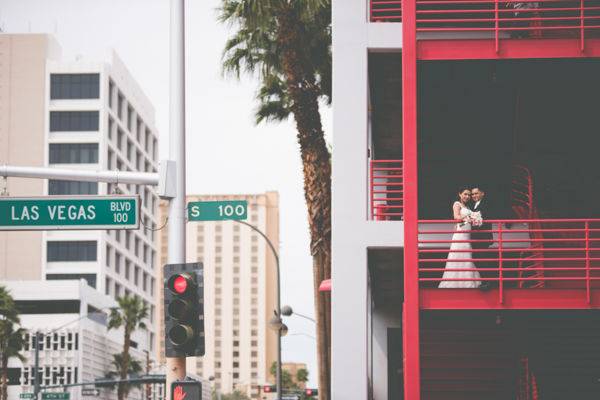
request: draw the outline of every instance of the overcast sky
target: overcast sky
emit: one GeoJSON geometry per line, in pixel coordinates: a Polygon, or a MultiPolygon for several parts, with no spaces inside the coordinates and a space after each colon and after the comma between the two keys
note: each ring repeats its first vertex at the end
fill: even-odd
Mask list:
{"type": "MultiPolygon", "coordinates": [[[[309,239],[300,160],[293,121],[281,124],[255,126],[253,121],[255,82],[249,79],[239,82],[234,79],[222,77],[220,66],[221,51],[229,29],[216,23],[216,9],[220,0],[188,0],[186,22],[187,80],[187,192],[193,194],[260,193],[271,189],[280,192],[280,247],[282,271],[282,304],[290,304],[296,311],[314,316],[312,294],[312,269],[308,246],[309,239]]],[[[168,151],[168,112],[169,0],[0,0],[0,26],[6,33],[53,33],[61,45],[66,59],[80,57],[93,60],[106,60],[109,49],[114,48],[154,105],[161,143],[161,158],[166,158],[168,151]]],[[[316,384],[316,342],[305,334],[314,336],[314,325],[298,317],[287,318],[290,335],[283,339],[283,361],[305,362],[309,365],[312,386],[316,384]]],[[[325,110],[325,124],[330,125],[329,110],[325,110]]]]}

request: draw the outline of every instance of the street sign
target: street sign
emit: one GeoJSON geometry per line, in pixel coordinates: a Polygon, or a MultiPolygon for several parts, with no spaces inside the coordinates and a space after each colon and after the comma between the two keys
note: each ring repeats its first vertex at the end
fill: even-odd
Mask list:
{"type": "Polygon", "coordinates": [[[66,392],[45,392],[47,393],[42,393],[41,396],[42,400],[69,400],[70,398],[70,393],[66,392]]]}
{"type": "Polygon", "coordinates": [[[293,394],[293,395],[288,394],[284,394],[281,399],[284,400],[300,400],[300,395],[293,394]]]}
{"type": "Polygon", "coordinates": [[[21,393],[19,396],[20,399],[34,399],[35,397],[34,393],[21,393]]]}
{"type": "Polygon", "coordinates": [[[192,202],[188,203],[188,221],[211,221],[234,220],[247,220],[247,210],[248,206],[247,201],[243,200],[244,201],[235,200],[237,201],[210,201],[192,202]]]}
{"type": "Polygon", "coordinates": [[[100,391],[99,389],[89,388],[82,388],[81,394],[83,395],[81,396],[87,396],[96,397],[100,395],[100,391]]]}
{"type": "Polygon", "coordinates": [[[9,197],[0,197],[0,230],[72,230],[95,229],[139,229],[139,196],[116,195],[108,196],[54,196],[21,198],[9,197]]]}

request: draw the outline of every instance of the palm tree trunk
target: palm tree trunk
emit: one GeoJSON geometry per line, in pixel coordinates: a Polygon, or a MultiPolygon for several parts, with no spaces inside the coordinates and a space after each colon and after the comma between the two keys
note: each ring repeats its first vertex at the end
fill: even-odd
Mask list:
{"type": "MultiPolygon", "coordinates": [[[[128,375],[129,363],[129,354],[130,346],[131,332],[125,327],[124,339],[124,343],[121,363],[120,374],[120,379],[122,380],[126,379],[128,375]]],[[[122,383],[118,383],[118,400],[124,400],[126,395],[126,384],[122,383]]]]}
{"type": "Polygon", "coordinates": [[[1,374],[1,380],[0,387],[1,385],[0,394],[0,400],[8,400],[7,392],[8,380],[8,358],[3,354],[2,353],[1,366],[2,369],[1,374]]]}
{"type": "Polygon", "coordinates": [[[330,400],[330,333],[331,324],[329,296],[319,292],[318,288],[322,280],[331,278],[331,170],[330,155],[325,142],[319,110],[318,95],[314,80],[314,70],[303,51],[306,47],[302,41],[303,35],[303,25],[294,11],[288,8],[281,11],[278,20],[280,24],[278,37],[283,53],[283,65],[289,92],[293,102],[292,109],[296,122],[298,142],[300,146],[303,165],[305,199],[307,204],[311,239],[311,253],[313,257],[313,268],[314,292],[317,326],[317,344],[319,375],[319,400],[330,400]]]}

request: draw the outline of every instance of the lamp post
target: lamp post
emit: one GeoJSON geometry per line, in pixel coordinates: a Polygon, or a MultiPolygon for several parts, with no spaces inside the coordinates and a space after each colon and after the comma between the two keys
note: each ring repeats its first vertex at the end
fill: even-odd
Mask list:
{"type": "Polygon", "coordinates": [[[273,253],[276,262],[277,276],[277,303],[274,317],[272,317],[268,325],[277,332],[277,365],[276,372],[277,400],[282,400],[282,376],[281,353],[281,337],[286,335],[288,329],[281,319],[281,301],[280,278],[280,269],[279,256],[274,246],[269,238],[260,230],[256,227],[242,220],[233,220],[233,221],[247,226],[256,232],[264,238],[273,253]]]}
{"type": "Polygon", "coordinates": [[[290,316],[294,314],[300,317],[308,320],[316,324],[316,323],[315,319],[310,317],[294,311],[291,306],[287,305],[286,305],[281,308],[281,314],[284,316],[290,316]]]}

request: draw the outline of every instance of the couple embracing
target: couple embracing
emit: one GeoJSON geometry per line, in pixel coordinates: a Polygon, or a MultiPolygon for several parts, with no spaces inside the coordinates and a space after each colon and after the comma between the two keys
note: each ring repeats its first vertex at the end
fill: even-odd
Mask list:
{"type": "Polygon", "coordinates": [[[471,189],[461,188],[458,193],[458,200],[452,204],[453,218],[457,223],[452,238],[450,249],[444,271],[443,278],[453,280],[444,280],[439,284],[439,288],[479,288],[483,290],[490,288],[490,283],[481,281],[481,275],[475,268],[486,268],[490,264],[476,260],[484,258],[493,258],[493,253],[486,251],[481,251],[490,247],[493,243],[493,237],[491,231],[491,224],[483,222],[485,214],[486,204],[484,200],[485,193],[479,186],[471,189]],[[479,250],[473,253],[472,249],[479,250]],[[474,260],[472,261],[459,261],[461,260],[474,260]]]}

